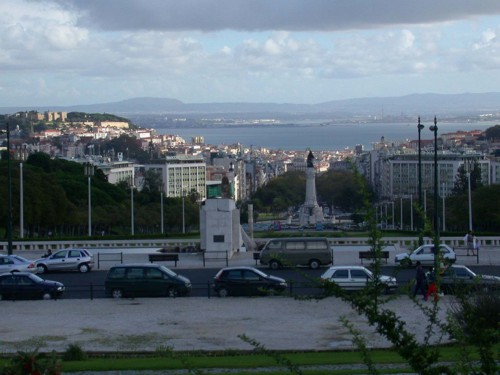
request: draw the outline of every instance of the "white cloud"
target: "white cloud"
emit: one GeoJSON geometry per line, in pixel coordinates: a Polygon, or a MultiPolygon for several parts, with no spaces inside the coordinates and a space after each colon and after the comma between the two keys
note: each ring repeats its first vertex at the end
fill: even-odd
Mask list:
{"type": "Polygon", "coordinates": [[[3,0],[0,5],[0,68],[5,74],[0,75],[0,103],[46,100],[64,101],[68,104],[110,101],[133,96],[156,96],[177,97],[185,101],[225,101],[242,100],[301,101],[328,100],[346,95],[364,96],[373,91],[389,96],[399,92],[404,82],[418,80],[419,89],[427,92],[438,85],[440,77],[454,73],[484,75],[484,79],[468,80],[481,84],[485,91],[495,91],[497,80],[491,78],[493,71],[500,68],[499,16],[500,1],[475,2],[473,11],[468,2],[444,0],[426,10],[410,1],[366,0],[337,1],[323,0],[312,2],[293,0],[260,1],[218,0],[149,1],[119,0],[55,0],[51,1],[3,0]],[[231,29],[248,30],[235,33],[231,29]]]}

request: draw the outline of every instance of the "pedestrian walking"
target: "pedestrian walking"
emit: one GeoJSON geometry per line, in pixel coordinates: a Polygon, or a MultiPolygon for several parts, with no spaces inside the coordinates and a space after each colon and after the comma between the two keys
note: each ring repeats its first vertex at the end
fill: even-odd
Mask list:
{"type": "Polygon", "coordinates": [[[413,296],[416,297],[416,296],[419,291],[421,292],[424,299],[426,299],[426,278],[425,273],[420,262],[421,261],[417,261],[416,266],[416,272],[415,276],[416,284],[414,290],[413,296]]]}
{"type": "Polygon", "coordinates": [[[464,239],[467,249],[467,256],[469,256],[471,251],[472,251],[472,255],[476,255],[474,253],[474,237],[472,231],[469,230],[465,236],[464,239]]]}
{"type": "Polygon", "coordinates": [[[426,275],[427,282],[428,286],[427,287],[427,291],[424,298],[427,302],[429,296],[432,294],[434,295],[434,302],[438,302],[438,295],[437,291],[436,278],[435,271],[433,267],[430,267],[430,268],[426,275]]]}

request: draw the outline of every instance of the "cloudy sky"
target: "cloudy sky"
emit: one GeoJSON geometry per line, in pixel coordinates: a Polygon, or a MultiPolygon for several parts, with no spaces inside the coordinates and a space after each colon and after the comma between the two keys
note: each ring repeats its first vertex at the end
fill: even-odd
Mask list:
{"type": "Polygon", "coordinates": [[[0,107],[11,106],[92,104],[145,96],[175,98],[187,103],[210,102],[238,102],[319,103],[331,100],[362,97],[398,96],[414,93],[455,93],[500,91],[500,0],[174,0],[1,0],[0,7],[0,107]]]}

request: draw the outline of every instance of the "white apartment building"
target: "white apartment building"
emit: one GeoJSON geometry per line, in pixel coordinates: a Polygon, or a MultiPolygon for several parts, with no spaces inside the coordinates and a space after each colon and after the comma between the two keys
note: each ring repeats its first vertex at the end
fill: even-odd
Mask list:
{"type": "Polygon", "coordinates": [[[203,158],[184,155],[177,155],[175,156],[166,156],[165,159],[157,160],[153,163],[143,165],[144,171],[153,170],[160,176],[163,184],[163,189],[166,197],[180,197],[188,194],[194,190],[198,193],[199,200],[206,199],[206,164],[203,158]]]}
{"type": "MultiPolygon", "coordinates": [[[[410,154],[397,154],[379,159],[380,162],[376,169],[380,173],[374,178],[378,180],[379,194],[382,199],[393,199],[397,197],[408,196],[418,196],[418,187],[419,183],[418,174],[418,153],[412,153],[410,154]]],[[[481,170],[481,178],[483,185],[493,184],[491,176],[491,164],[490,160],[485,159],[483,155],[478,153],[460,154],[445,152],[438,152],[438,188],[440,196],[450,196],[455,183],[459,167],[464,164],[473,166],[476,162],[481,170]]],[[[432,153],[423,153],[421,161],[422,190],[433,191],[434,187],[434,154],[432,153]]]]}

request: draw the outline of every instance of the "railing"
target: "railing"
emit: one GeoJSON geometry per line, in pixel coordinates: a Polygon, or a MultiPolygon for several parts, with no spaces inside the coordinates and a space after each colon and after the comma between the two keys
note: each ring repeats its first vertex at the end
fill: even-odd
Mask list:
{"type": "Polygon", "coordinates": [[[123,252],[115,253],[99,253],[101,252],[97,253],[97,268],[100,269],[100,263],[104,261],[112,261],[116,262],[119,261],[121,265],[123,262],[123,252]]]}
{"type": "MultiPolygon", "coordinates": [[[[197,247],[200,241],[191,239],[187,240],[177,239],[137,239],[135,240],[86,240],[64,241],[14,241],[12,245],[14,252],[21,252],[25,250],[36,251],[58,250],[68,248],[109,249],[144,248],[160,248],[169,247],[173,248],[178,247],[182,249],[188,246],[192,246],[197,247]]],[[[387,245],[391,245],[397,248],[408,248],[417,247],[418,237],[414,236],[412,237],[383,237],[382,242],[387,245]]],[[[344,245],[359,246],[364,246],[369,245],[369,237],[343,237],[341,238],[327,238],[331,246],[340,246],[344,245]]],[[[489,236],[487,237],[477,237],[480,247],[500,247],[500,236],[489,236]]],[[[453,247],[459,247],[464,245],[463,235],[456,237],[441,237],[441,242],[453,247]]],[[[8,242],[0,242],[0,252],[7,252],[8,242]]],[[[429,237],[424,237],[424,244],[432,243],[433,239],[429,237]]],[[[269,238],[256,239],[260,242],[266,242],[269,238]]]]}

